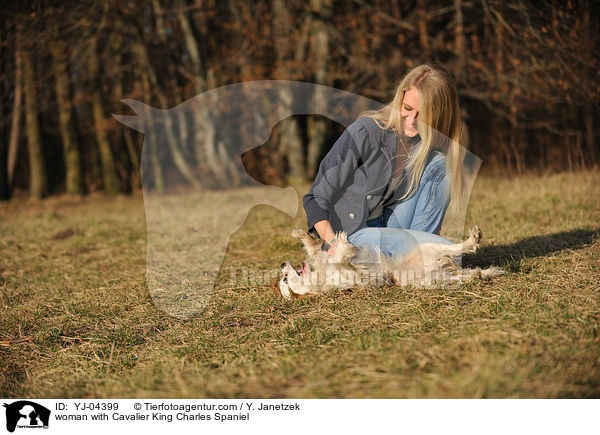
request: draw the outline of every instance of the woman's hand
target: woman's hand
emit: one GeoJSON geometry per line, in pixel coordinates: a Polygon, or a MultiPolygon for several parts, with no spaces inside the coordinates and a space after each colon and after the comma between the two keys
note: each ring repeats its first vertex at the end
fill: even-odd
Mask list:
{"type": "Polygon", "coordinates": [[[335,240],[332,240],[330,244],[330,246],[327,252],[330,257],[334,256],[335,254],[335,247],[336,243],[335,240]]]}
{"type": "Polygon", "coordinates": [[[329,256],[333,256],[335,253],[335,233],[328,220],[323,220],[315,223],[314,227],[318,233],[321,239],[327,243],[328,242],[331,244],[327,250],[329,256]]]}

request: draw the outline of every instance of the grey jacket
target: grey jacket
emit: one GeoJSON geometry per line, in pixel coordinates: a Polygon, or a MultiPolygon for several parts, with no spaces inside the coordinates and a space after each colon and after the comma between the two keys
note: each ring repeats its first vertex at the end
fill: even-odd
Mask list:
{"type": "MultiPolygon", "coordinates": [[[[314,230],[314,224],[322,220],[329,220],[335,232],[342,231],[352,234],[364,225],[368,216],[381,200],[392,177],[393,159],[397,150],[397,137],[391,129],[383,130],[370,118],[359,118],[348,127],[321,162],[316,178],[309,191],[303,198],[303,203],[307,216],[307,224],[309,231],[314,230]]],[[[403,195],[405,189],[398,188],[390,200],[395,201],[403,195]]]]}

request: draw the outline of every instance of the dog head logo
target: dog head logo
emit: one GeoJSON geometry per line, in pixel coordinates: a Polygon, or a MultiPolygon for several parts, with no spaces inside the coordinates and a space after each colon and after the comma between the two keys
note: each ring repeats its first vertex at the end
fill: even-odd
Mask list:
{"type": "Polygon", "coordinates": [[[48,428],[50,415],[51,411],[43,406],[31,401],[22,400],[8,404],[2,404],[6,409],[6,427],[9,432],[14,432],[17,427],[22,428],[37,428],[39,427],[48,428]]]}
{"type": "Polygon", "coordinates": [[[380,107],[380,103],[348,92],[315,84],[289,81],[257,81],[230,85],[208,91],[170,109],[157,109],[135,100],[121,100],[135,112],[136,116],[112,115],[121,122],[145,135],[140,167],[147,228],[146,275],[150,293],[157,307],[176,317],[189,318],[205,309],[212,292],[232,233],[242,225],[250,209],[258,205],[269,205],[294,218],[298,209],[298,195],[293,187],[282,188],[259,183],[245,171],[241,158],[242,154],[265,143],[277,123],[293,115],[321,115],[347,127],[363,111],[380,107]]]}

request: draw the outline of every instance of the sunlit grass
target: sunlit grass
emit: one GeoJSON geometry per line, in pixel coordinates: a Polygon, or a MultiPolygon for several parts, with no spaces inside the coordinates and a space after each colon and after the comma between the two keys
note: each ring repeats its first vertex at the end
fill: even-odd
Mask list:
{"type": "Polygon", "coordinates": [[[600,397],[600,174],[595,172],[509,179],[478,177],[470,204],[465,225],[478,223],[485,234],[480,254],[464,259],[467,264],[481,266],[494,264],[505,267],[511,273],[488,282],[473,282],[451,290],[421,290],[386,287],[335,292],[316,298],[288,301],[276,297],[263,277],[276,270],[284,259],[296,264],[304,257],[299,243],[289,235],[292,228],[305,226],[304,214],[292,219],[268,206],[255,207],[239,230],[231,238],[214,292],[202,314],[188,321],[172,318],[155,307],[145,282],[146,223],[142,196],[107,198],[94,196],[78,200],[61,197],[37,203],[18,201],[0,205],[0,396],[9,397],[512,397],[600,397]],[[232,282],[230,268],[247,269],[247,276],[232,282]]]}

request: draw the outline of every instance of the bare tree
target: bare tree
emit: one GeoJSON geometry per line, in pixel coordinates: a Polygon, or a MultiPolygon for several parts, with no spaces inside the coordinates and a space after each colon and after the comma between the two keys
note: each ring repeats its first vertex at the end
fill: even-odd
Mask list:
{"type": "Polygon", "coordinates": [[[92,97],[92,112],[97,143],[101,161],[104,187],[104,191],[108,194],[113,194],[118,193],[120,189],[116,171],[114,157],[106,130],[106,122],[107,118],[104,112],[104,104],[101,91],[101,87],[99,66],[97,50],[97,39],[93,39],[88,49],[88,63],[89,73],[92,83],[91,91],[92,97]]]}
{"type": "MultiPolygon", "coordinates": [[[[121,20],[115,18],[115,24],[113,44],[114,61],[111,65],[111,73],[114,81],[113,94],[116,101],[125,98],[123,82],[123,77],[125,70],[125,56],[123,52],[124,30],[121,20]]],[[[117,138],[121,137],[124,142],[131,168],[129,176],[130,178],[131,187],[140,186],[141,181],[140,174],[140,160],[141,156],[135,143],[132,133],[130,129],[118,129],[117,138]]]]}
{"type": "MultiPolygon", "coordinates": [[[[513,173],[552,164],[555,169],[596,165],[599,154],[597,121],[600,92],[600,38],[598,1],[541,0],[541,8],[531,0],[473,0],[391,2],[384,0],[341,2],[314,0],[306,3],[277,0],[243,1],[152,0],[145,4],[112,1],[66,7],[53,1],[53,10],[40,4],[7,3],[1,47],[3,56],[0,95],[6,120],[1,126],[8,140],[0,146],[0,189],[26,187],[16,168],[29,169],[31,196],[43,197],[51,186],[60,185],[61,171],[49,172],[61,148],[65,161],[67,192],[81,192],[82,183],[88,189],[102,188],[108,193],[119,191],[125,183],[138,184],[140,148],[131,132],[109,120],[107,114],[120,110],[115,102],[122,97],[136,98],[166,109],[218,86],[253,79],[302,80],[340,88],[386,102],[403,74],[420,62],[439,62],[449,66],[456,78],[475,153],[513,173]],[[18,148],[26,139],[27,150],[18,148]]],[[[219,129],[219,112],[205,107],[192,113],[182,110],[147,131],[145,142],[151,157],[156,190],[163,191],[167,171],[159,165],[167,160],[188,185],[206,187],[242,182],[235,153],[242,140],[260,143],[266,120],[240,102],[235,115],[253,121],[255,131],[222,133],[219,129]]],[[[284,119],[260,152],[245,154],[244,161],[264,183],[270,180],[306,181],[313,177],[324,149],[329,145],[328,123],[311,116],[284,119]]],[[[283,90],[278,100],[293,114],[296,96],[283,90]]],[[[318,108],[325,104],[319,90],[310,97],[318,108]]]]}
{"type": "MultiPolygon", "coordinates": [[[[209,180],[216,180],[217,185],[223,184],[229,172],[230,177],[237,178],[235,171],[231,172],[229,157],[218,140],[218,133],[216,129],[216,120],[209,109],[204,107],[194,111],[194,120],[195,142],[197,154],[196,161],[204,162],[209,173],[205,174],[204,182],[209,184],[209,180]]],[[[214,71],[205,65],[202,58],[201,47],[196,38],[186,11],[184,3],[179,0],[176,5],[177,9],[176,13],[178,22],[183,35],[184,46],[190,59],[191,70],[188,74],[192,77],[196,94],[200,94],[215,87],[214,71]]]]}
{"type": "Polygon", "coordinates": [[[14,184],[15,170],[17,161],[21,122],[23,91],[22,51],[20,42],[22,29],[22,26],[18,25],[15,37],[15,68],[14,95],[10,133],[8,149],[7,174],[8,178],[8,184],[9,190],[14,184]]]}
{"type": "Polygon", "coordinates": [[[455,53],[456,59],[454,71],[455,80],[460,81],[465,62],[465,46],[464,25],[462,0],[454,0],[455,12],[455,26],[454,30],[455,36],[455,53]]]}
{"type": "Polygon", "coordinates": [[[44,197],[49,193],[48,188],[45,163],[40,133],[40,128],[38,118],[38,101],[33,61],[31,53],[31,46],[23,47],[21,52],[23,64],[26,123],[27,140],[28,144],[30,180],[30,196],[36,199],[40,199],[44,197]]]}
{"type": "MultiPolygon", "coordinates": [[[[180,145],[174,130],[176,128],[170,116],[164,117],[164,129],[167,146],[170,152],[174,162],[177,168],[184,178],[193,186],[199,187],[200,183],[184,156],[180,145]]],[[[145,47],[139,40],[134,43],[134,50],[141,65],[145,70],[145,74],[153,91],[157,98],[158,103],[163,107],[168,107],[168,103],[167,98],[163,91],[159,82],[158,82],[156,73],[151,63],[145,47]]],[[[149,87],[147,90],[147,96],[151,96],[149,87]]]]}
{"type": "Polygon", "coordinates": [[[67,46],[61,38],[56,38],[51,42],[50,49],[54,65],[55,85],[58,107],[59,122],[63,145],[63,149],[66,173],[66,192],[70,194],[77,195],[83,194],[82,170],[79,146],[75,130],[73,116],[72,97],[70,89],[70,83],[67,70],[67,46]]]}
{"type": "MultiPolygon", "coordinates": [[[[328,24],[331,18],[331,0],[311,0],[311,6],[312,12],[315,16],[312,23],[311,38],[311,55],[315,64],[315,82],[321,85],[328,85],[329,38],[329,33],[328,24]]],[[[326,139],[327,131],[327,124],[325,120],[321,118],[310,117],[308,121],[309,139],[307,155],[307,167],[306,172],[309,177],[313,177],[316,173],[319,163],[319,159],[326,139]]],[[[314,105],[318,110],[322,111],[327,103],[324,99],[324,90],[321,88],[317,88],[312,97],[314,101],[314,105]]]]}
{"type": "MultiPolygon", "coordinates": [[[[293,50],[289,36],[290,29],[293,28],[293,19],[283,0],[272,0],[274,41],[276,54],[276,78],[289,80],[292,76],[289,64],[291,54],[293,50]]],[[[292,182],[305,181],[304,156],[302,140],[300,134],[300,129],[297,118],[292,117],[282,121],[279,125],[280,129],[280,152],[286,156],[289,169],[288,179],[292,182]]],[[[282,87],[279,97],[285,112],[293,112],[294,97],[290,89],[282,87]]]]}

